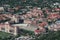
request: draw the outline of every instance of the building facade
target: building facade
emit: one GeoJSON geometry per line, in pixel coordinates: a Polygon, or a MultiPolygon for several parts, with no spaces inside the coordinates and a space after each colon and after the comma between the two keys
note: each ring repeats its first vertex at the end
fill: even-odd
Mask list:
{"type": "Polygon", "coordinates": [[[17,35],[17,27],[13,26],[12,27],[9,23],[5,22],[7,23],[0,23],[0,31],[1,31],[9,33],[16,35],[17,35]]]}

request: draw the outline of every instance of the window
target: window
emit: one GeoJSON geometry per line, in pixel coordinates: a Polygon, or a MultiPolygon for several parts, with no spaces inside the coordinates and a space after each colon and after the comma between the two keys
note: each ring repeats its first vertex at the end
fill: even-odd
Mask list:
{"type": "Polygon", "coordinates": [[[13,34],[14,32],[14,30],[9,30],[9,32],[13,34]]]}
{"type": "Polygon", "coordinates": [[[23,19],[19,19],[19,23],[23,23],[25,21],[23,19]]]}
{"type": "Polygon", "coordinates": [[[5,31],[5,28],[1,28],[1,31],[5,31]]]}

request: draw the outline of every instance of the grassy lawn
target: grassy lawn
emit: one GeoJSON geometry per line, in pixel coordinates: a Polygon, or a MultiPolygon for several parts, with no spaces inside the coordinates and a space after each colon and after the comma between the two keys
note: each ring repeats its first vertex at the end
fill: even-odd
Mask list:
{"type": "Polygon", "coordinates": [[[0,40],[10,40],[12,38],[11,34],[5,32],[1,32],[0,30],[0,40]]]}
{"type": "Polygon", "coordinates": [[[4,36],[5,37],[11,34],[5,33],[5,32],[2,32],[0,31],[0,37],[3,37],[4,36]],[[3,35],[3,36],[2,35],[3,35]]]}
{"type": "Polygon", "coordinates": [[[0,37],[7,37],[11,35],[9,33],[1,32],[0,30],[0,37]]]}

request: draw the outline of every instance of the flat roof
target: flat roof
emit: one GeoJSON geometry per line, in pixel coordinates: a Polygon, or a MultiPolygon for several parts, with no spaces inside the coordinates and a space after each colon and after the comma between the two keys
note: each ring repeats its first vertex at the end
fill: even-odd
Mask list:
{"type": "Polygon", "coordinates": [[[27,26],[29,24],[13,24],[13,26],[27,26]]]}

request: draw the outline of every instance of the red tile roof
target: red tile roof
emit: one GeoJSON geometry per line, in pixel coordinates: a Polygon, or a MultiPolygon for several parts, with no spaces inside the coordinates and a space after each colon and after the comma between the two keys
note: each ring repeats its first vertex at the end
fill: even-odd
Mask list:
{"type": "Polygon", "coordinates": [[[47,23],[47,22],[43,22],[39,24],[39,26],[43,27],[48,24],[47,23]]]}

